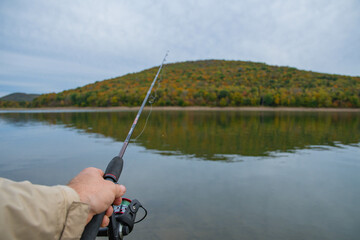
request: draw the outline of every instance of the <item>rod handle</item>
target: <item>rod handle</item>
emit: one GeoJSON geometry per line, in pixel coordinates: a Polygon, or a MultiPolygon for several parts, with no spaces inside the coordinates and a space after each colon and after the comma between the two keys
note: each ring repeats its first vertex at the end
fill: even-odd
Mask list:
{"type": "Polygon", "coordinates": [[[110,180],[110,179],[115,183],[117,183],[122,171],[123,167],[123,159],[118,156],[116,156],[110,161],[105,171],[104,178],[105,179],[110,180]]]}
{"type": "Polygon", "coordinates": [[[81,239],[82,240],[94,240],[96,237],[102,222],[102,220],[105,214],[105,212],[104,212],[94,216],[91,221],[87,224],[82,234],[81,239]]]}
{"type": "MultiPolygon", "coordinates": [[[[112,182],[117,183],[118,180],[121,174],[123,167],[123,159],[118,156],[115,156],[110,162],[105,170],[104,179],[112,182]]],[[[102,220],[105,214],[105,212],[104,212],[94,216],[88,224],[86,225],[81,237],[81,240],[94,240],[96,237],[102,222],[102,220]]]]}

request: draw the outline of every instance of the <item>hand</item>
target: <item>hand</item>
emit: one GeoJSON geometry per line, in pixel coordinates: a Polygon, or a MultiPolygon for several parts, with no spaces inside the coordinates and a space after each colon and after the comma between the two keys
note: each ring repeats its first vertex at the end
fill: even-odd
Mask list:
{"type": "Polygon", "coordinates": [[[122,200],[121,198],[124,194],[126,190],[125,186],[116,184],[103,178],[104,173],[102,170],[95,168],[87,168],[82,170],[79,174],[68,183],[68,186],[74,189],[78,193],[80,197],[80,201],[89,205],[90,209],[89,214],[87,219],[87,223],[89,223],[93,216],[100,213],[106,211],[106,212],[101,225],[103,228],[109,224],[109,217],[112,215],[113,211],[111,204],[120,205],[122,200]]]}

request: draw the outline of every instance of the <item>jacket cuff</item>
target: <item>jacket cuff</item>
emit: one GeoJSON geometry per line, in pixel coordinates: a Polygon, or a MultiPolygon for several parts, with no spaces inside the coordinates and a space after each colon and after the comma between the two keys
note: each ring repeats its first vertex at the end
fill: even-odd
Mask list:
{"type": "Polygon", "coordinates": [[[67,186],[61,186],[65,201],[67,212],[64,228],[61,235],[61,239],[80,239],[85,227],[89,212],[89,205],[84,203],[80,202],[80,198],[76,191],[71,188],[67,186]]]}

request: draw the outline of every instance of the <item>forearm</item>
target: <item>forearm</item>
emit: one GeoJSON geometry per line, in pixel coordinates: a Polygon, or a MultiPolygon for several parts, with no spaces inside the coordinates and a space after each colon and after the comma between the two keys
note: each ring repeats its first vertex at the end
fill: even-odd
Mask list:
{"type": "Polygon", "coordinates": [[[1,191],[0,200],[0,228],[3,239],[79,239],[85,226],[89,211],[88,205],[80,202],[79,196],[72,188],[65,186],[58,186],[50,187],[31,184],[30,182],[15,182],[0,178],[0,187],[1,191]]]}

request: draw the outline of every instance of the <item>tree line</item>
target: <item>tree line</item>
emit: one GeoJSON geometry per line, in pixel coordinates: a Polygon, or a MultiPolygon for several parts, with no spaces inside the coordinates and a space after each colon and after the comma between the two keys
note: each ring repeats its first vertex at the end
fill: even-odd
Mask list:
{"type": "MultiPolygon", "coordinates": [[[[210,60],[204,60],[169,64],[165,66],[161,74],[159,84],[153,94],[155,98],[154,106],[268,106],[309,107],[360,107],[360,77],[318,73],[289,67],[272,66],[261,63],[238,61],[210,60]]],[[[29,103],[22,103],[22,107],[63,107],[70,106],[87,107],[136,106],[140,105],[157,71],[157,66],[140,72],[98,82],[74,89],[68,90],[58,93],[51,93],[42,95],[29,103]]],[[[12,104],[0,102],[0,106],[7,107],[12,104]]]]}

